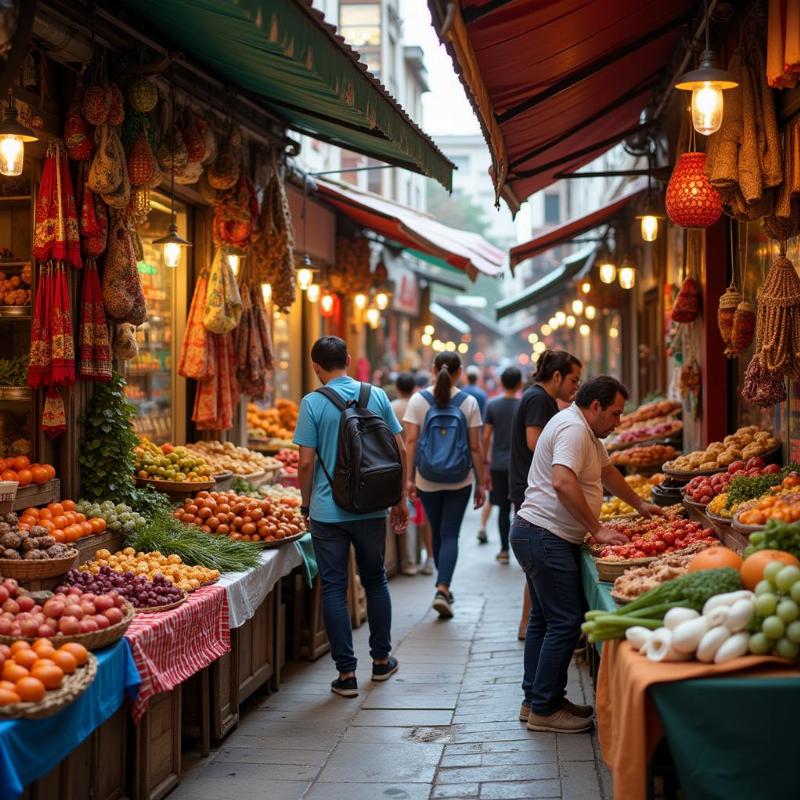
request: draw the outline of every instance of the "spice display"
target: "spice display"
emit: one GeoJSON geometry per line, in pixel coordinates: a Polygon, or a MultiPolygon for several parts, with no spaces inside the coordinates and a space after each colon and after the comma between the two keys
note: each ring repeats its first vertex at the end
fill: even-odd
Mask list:
{"type": "Polygon", "coordinates": [[[757,335],[762,363],[767,370],[781,373],[790,377],[800,376],[800,279],[791,261],[786,258],[786,242],[782,241],[780,251],[780,255],[770,269],[759,293],[757,335]]]}
{"type": "Polygon", "coordinates": [[[611,462],[616,465],[620,465],[628,467],[649,466],[656,464],[661,464],[677,456],[678,452],[674,447],[667,445],[651,445],[647,446],[637,446],[611,454],[611,462]]]}
{"type": "Polygon", "coordinates": [[[658,418],[665,418],[681,409],[681,404],[672,400],[658,400],[642,405],[634,411],[628,414],[624,414],[621,418],[620,424],[617,429],[619,431],[629,428],[636,424],[658,418]]]}
{"type": "Polygon", "coordinates": [[[664,468],[672,471],[683,472],[720,470],[739,460],[747,460],[755,456],[759,456],[777,446],[779,442],[770,432],[761,430],[758,426],[746,426],[738,429],[735,433],[725,437],[722,442],[713,442],[705,450],[692,452],[681,456],[665,464],[664,468]]]}
{"type": "Polygon", "coordinates": [[[741,395],[746,401],[763,408],[769,408],[786,400],[787,396],[785,378],[782,373],[766,369],[761,354],[756,352],[746,370],[743,382],[741,395]]]}

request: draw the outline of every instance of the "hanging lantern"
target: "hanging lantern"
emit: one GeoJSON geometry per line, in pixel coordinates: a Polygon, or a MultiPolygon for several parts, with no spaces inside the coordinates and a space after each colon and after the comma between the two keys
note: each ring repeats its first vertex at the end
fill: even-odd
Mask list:
{"type": "Polygon", "coordinates": [[[584,323],[580,325],[579,330],[580,335],[584,337],[590,336],[591,329],[589,325],[584,323]]]}
{"type": "Polygon", "coordinates": [[[548,324],[550,323],[544,323],[541,327],[540,329],[543,336],[548,336],[552,334],[552,327],[548,324]]]}
{"type": "Polygon", "coordinates": [[[327,318],[333,316],[336,305],[336,299],[334,295],[328,292],[326,292],[320,299],[320,312],[322,316],[327,318]]]}
{"type": "Polygon", "coordinates": [[[591,283],[588,279],[584,279],[580,285],[580,291],[584,294],[589,294],[592,288],[591,283]]]}
{"type": "Polygon", "coordinates": [[[588,320],[594,320],[596,316],[596,309],[593,305],[588,305],[585,309],[585,315],[588,320]]]}
{"type": "Polygon", "coordinates": [[[692,92],[691,106],[693,127],[698,133],[709,135],[720,129],[723,117],[723,91],[737,87],[738,84],[731,74],[719,68],[716,53],[708,48],[708,24],[706,24],[706,48],[701,55],[698,68],[681,76],[675,86],[676,88],[692,92]]]}
{"type": "Polygon", "coordinates": [[[320,299],[321,293],[321,289],[319,284],[314,283],[308,287],[306,294],[307,298],[310,303],[317,303],[320,299]]]}
{"type": "Polygon", "coordinates": [[[555,313],[555,318],[557,321],[558,326],[563,326],[566,321],[566,312],[560,310],[555,313]]]}
{"type": "Polygon", "coordinates": [[[566,317],[566,326],[570,329],[574,328],[576,324],[576,317],[571,314],[566,317]]]}
{"type": "Polygon", "coordinates": [[[22,173],[24,162],[24,144],[37,141],[38,137],[18,122],[18,114],[12,93],[9,89],[8,103],[4,113],[4,118],[0,126],[0,173],[7,176],[17,176],[22,173]]]}
{"type": "Polygon", "coordinates": [[[574,315],[579,316],[583,314],[584,310],[584,305],[583,301],[579,299],[572,300],[571,308],[574,315]]]}
{"type": "Polygon", "coordinates": [[[609,259],[601,263],[598,270],[600,281],[605,284],[612,284],[616,279],[617,269],[615,264],[609,259]]]}
{"type": "Polygon", "coordinates": [[[618,272],[619,283],[622,289],[629,290],[635,286],[636,280],[636,269],[626,257],[618,272]]]}
{"type": "Polygon", "coordinates": [[[366,320],[369,325],[373,330],[377,329],[380,323],[380,317],[381,319],[380,310],[376,307],[369,307],[366,312],[366,320]]]}
{"type": "MultiPolygon", "coordinates": [[[[360,310],[362,310],[366,308],[368,301],[367,296],[363,293],[357,293],[353,298],[355,307],[360,310]]],[[[425,332],[428,333],[433,334],[433,326],[426,326],[425,332]],[[430,332],[427,328],[431,328],[430,332]]]]}
{"type": "Polygon", "coordinates": [[[697,152],[687,152],[680,156],[667,186],[665,202],[668,216],[673,223],[683,228],[705,228],[715,223],[722,215],[722,202],[717,190],[711,185],[705,173],[706,154],[697,152]]]}
{"type": "Polygon", "coordinates": [[[388,307],[389,303],[389,297],[387,293],[383,291],[376,293],[375,302],[377,306],[380,310],[384,310],[388,307]]]}

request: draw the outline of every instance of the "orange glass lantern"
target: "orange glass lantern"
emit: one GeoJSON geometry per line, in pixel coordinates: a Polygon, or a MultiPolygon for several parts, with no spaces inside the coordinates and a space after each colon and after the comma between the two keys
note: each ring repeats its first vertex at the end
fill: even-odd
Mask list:
{"type": "Polygon", "coordinates": [[[665,199],[667,214],[673,223],[684,228],[705,228],[715,223],[722,215],[722,203],[719,193],[710,183],[705,173],[706,154],[698,152],[687,152],[680,156],[668,184],[665,199]]]}

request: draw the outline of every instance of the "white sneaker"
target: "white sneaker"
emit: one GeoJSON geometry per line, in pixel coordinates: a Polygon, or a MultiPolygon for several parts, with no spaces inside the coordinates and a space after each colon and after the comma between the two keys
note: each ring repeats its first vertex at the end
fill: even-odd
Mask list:
{"type": "Polygon", "coordinates": [[[429,576],[433,574],[435,566],[434,561],[432,557],[428,557],[420,571],[424,575],[429,576]]]}
{"type": "Polygon", "coordinates": [[[405,565],[401,567],[401,574],[408,576],[412,576],[412,577],[417,575],[417,569],[416,565],[411,564],[405,565]]]}

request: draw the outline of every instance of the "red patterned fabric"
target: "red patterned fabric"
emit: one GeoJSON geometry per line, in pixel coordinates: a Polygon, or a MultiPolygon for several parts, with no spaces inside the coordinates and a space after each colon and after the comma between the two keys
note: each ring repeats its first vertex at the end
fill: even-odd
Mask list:
{"type": "Polygon", "coordinates": [[[34,388],[45,385],[49,382],[51,355],[50,348],[51,344],[48,334],[48,320],[47,297],[49,286],[49,262],[42,265],[37,282],[36,296],[34,302],[31,332],[31,345],[28,372],[28,385],[34,388]]]}
{"type": "Polygon", "coordinates": [[[36,208],[33,256],[39,260],[58,259],[67,261],[76,268],[82,267],[78,218],[75,197],[65,148],[62,142],[55,140],[49,140],[36,208]]]}
{"type": "Polygon", "coordinates": [[[57,262],[54,267],[53,286],[53,299],[49,311],[49,334],[51,342],[51,365],[49,385],[71,385],[75,380],[75,349],[68,283],[64,266],[62,262],[57,262]]]}
{"type": "Polygon", "coordinates": [[[79,348],[79,375],[86,380],[109,381],[112,373],[112,359],[108,328],[102,297],[102,290],[95,260],[94,258],[87,258],[83,275],[79,348]]]}
{"type": "Polygon", "coordinates": [[[722,215],[722,203],[720,195],[710,183],[705,172],[706,154],[697,152],[687,152],[680,156],[668,183],[665,199],[667,214],[673,223],[685,228],[705,228],[715,223],[722,215]]]}
{"type": "Polygon", "coordinates": [[[125,635],[128,640],[142,680],[137,698],[131,709],[134,722],[138,724],[154,695],[170,690],[230,651],[230,635],[227,593],[223,587],[212,585],[197,590],[190,594],[186,602],[172,610],[153,614],[142,614],[135,616],[125,635]]]}

